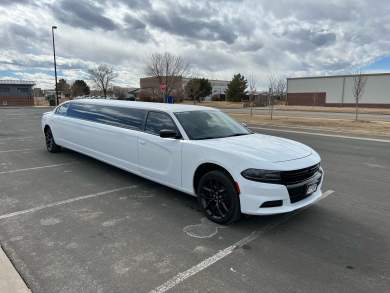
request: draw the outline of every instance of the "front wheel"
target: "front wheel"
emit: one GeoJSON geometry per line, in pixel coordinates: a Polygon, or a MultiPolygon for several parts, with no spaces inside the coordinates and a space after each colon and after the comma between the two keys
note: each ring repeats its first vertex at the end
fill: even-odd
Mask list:
{"type": "Polygon", "coordinates": [[[45,137],[46,147],[49,152],[54,153],[59,152],[61,149],[61,147],[56,144],[51,130],[52,129],[48,128],[45,131],[45,137]]]}
{"type": "Polygon", "coordinates": [[[210,220],[220,224],[229,224],[239,219],[241,214],[239,196],[235,188],[234,183],[228,175],[221,171],[216,170],[207,173],[201,178],[197,189],[198,201],[202,210],[210,220]]]}

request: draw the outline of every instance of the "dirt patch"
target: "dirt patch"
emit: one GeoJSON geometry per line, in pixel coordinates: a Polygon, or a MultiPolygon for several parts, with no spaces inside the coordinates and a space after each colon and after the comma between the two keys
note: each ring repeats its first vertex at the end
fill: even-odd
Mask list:
{"type": "MultiPolygon", "coordinates": [[[[241,102],[237,102],[219,101],[203,101],[199,103],[196,103],[196,105],[211,107],[213,107],[221,109],[236,109],[243,108],[243,103],[241,102]]],[[[195,102],[191,101],[186,100],[181,103],[185,104],[189,104],[193,105],[194,103],[195,102]]]]}
{"type": "MultiPolygon", "coordinates": [[[[355,113],[355,107],[332,107],[310,106],[295,106],[279,105],[275,105],[274,108],[275,110],[290,111],[297,111],[320,112],[347,113],[355,113]]],[[[240,109],[244,107],[242,102],[215,101],[202,101],[201,103],[197,103],[197,105],[212,107],[223,109],[240,109]]],[[[377,114],[390,115],[390,109],[384,108],[367,108],[359,107],[359,113],[370,114],[377,114]]],[[[193,101],[183,101],[183,103],[188,104],[193,104],[193,101]]],[[[265,106],[264,109],[268,109],[265,106]]]]}
{"type": "Polygon", "coordinates": [[[274,117],[272,120],[268,117],[259,115],[251,117],[247,114],[236,114],[230,113],[229,115],[238,121],[248,123],[256,123],[266,125],[275,126],[304,127],[319,130],[337,132],[344,134],[348,133],[358,135],[358,134],[372,136],[377,136],[390,137],[390,122],[382,122],[376,121],[372,122],[368,121],[356,121],[337,119],[326,119],[286,117],[274,117]]]}
{"type": "MultiPolygon", "coordinates": [[[[309,106],[291,106],[279,105],[274,108],[278,110],[293,111],[299,111],[320,112],[327,112],[348,113],[355,113],[355,108],[353,107],[331,107],[309,106]]],[[[390,109],[380,108],[359,108],[359,113],[370,114],[379,114],[390,115],[390,109]]]]}

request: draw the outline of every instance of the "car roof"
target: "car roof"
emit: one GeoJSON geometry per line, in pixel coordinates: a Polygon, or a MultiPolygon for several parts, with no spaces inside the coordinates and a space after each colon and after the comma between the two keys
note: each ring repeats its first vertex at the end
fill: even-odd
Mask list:
{"type": "Polygon", "coordinates": [[[92,99],[79,99],[74,101],[76,103],[84,103],[100,105],[113,106],[117,106],[131,108],[137,108],[141,109],[162,111],[169,112],[177,112],[207,110],[218,110],[215,108],[195,105],[179,104],[156,103],[152,102],[127,101],[118,100],[92,99]]]}

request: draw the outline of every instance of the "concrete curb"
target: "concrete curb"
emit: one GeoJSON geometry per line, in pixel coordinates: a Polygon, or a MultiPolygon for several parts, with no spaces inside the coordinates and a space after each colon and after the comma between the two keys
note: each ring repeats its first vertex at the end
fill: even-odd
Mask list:
{"type": "Polygon", "coordinates": [[[24,281],[14,267],[4,252],[0,245],[0,293],[31,293],[31,291],[26,285],[24,281]]]}

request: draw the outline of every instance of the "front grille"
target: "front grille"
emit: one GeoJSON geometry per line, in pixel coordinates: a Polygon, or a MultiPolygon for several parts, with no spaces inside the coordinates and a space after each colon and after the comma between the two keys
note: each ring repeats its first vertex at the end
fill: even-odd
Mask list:
{"type": "Polygon", "coordinates": [[[307,194],[308,185],[313,184],[319,184],[321,180],[322,176],[320,169],[320,163],[315,165],[307,168],[291,171],[285,171],[281,172],[281,178],[283,183],[287,188],[289,193],[290,201],[291,203],[295,203],[309,197],[312,193],[307,194]]]}
{"type": "Polygon", "coordinates": [[[306,198],[310,196],[312,194],[306,194],[306,185],[301,185],[301,186],[290,188],[288,186],[288,190],[291,204],[292,203],[295,203],[306,198]]]}
{"type": "Polygon", "coordinates": [[[301,169],[290,171],[282,171],[281,174],[282,184],[286,185],[290,185],[299,183],[308,179],[312,177],[319,171],[320,165],[321,164],[316,164],[316,165],[309,167],[301,169]]]}

